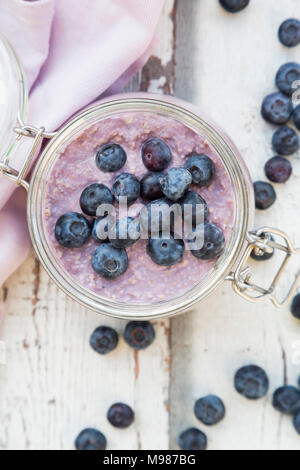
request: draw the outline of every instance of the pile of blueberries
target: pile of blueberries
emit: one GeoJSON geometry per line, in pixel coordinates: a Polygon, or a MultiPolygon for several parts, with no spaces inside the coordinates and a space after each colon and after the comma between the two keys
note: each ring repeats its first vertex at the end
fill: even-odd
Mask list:
{"type": "MultiPolygon", "coordinates": [[[[250,365],[240,368],[236,373],[234,379],[234,386],[237,392],[248,399],[255,400],[265,397],[269,390],[269,379],[265,371],[257,365],[250,365]]],[[[273,407],[283,414],[292,416],[295,429],[300,434],[300,376],[297,387],[285,385],[275,390],[273,394],[273,407]]],[[[207,426],[217,425],[225,416],[226,409],[223,401],[217,396],[213,394],[197,399],[194,405],[194,415],[201,423],[207,426]]],[[[136,351],[145,349],[151,345],[155,338],[155,331],[153,325],[146,321],[131,321],[126,326],[122,337],[128,345],[136,351]]],[[[117,348],[119,341],[119,335],[115,329],[105,326],[99,326],[92,334],[90,338],[90,344],[94,351],[102,355],[110,353],[117,348]]],[[[106,446],[106,438],[100,431],[93,428],[85,428],[78,436],[75,441],[76,450],[104,450],[106,446]]],[[[207,446],[207,435],[197,428],[192,427],[183,431],[178,438],[178,446],[184,450],[205,450],[207,446]]],[[[107,418],[111,425],[124,429],[132,424],[134,420],[134,411],[125,403],[115,403],[110,408],[107,414],[107,418]]]]}
{"type": "MultiPolygon", "coordinates": [[[[292,96],[295,91],[299,96],[299,84],[294,85],[295,82],[300,81],[300,63],[289,62],[282,65],[279,69],[276,75],[275,82],[279,91],[268,95],[263,101],[261,109],[261,114],[266,121],[274,125],[280,126],[275,132],[272,139],[272,146],[277,155],[268,160],[265,166],[265,173],[267,178],[273,183],[285,183],[290,177],[292,173],[292,164],[286,157],[291,155],[299,150],[300,146],[299,136],[297,131],[300,131],[300,104],[294,108],[292,100],[292,96]],[[291,119],[294,124],[294,128],[290,127],[286,125],[291,119]]],[[[300,20],[291,18],[284,21],[279,27],[278,36],[281,43],[288,48],[292,48],[300,45],[300,20]]],[[[277,196],[274,187],[270,183],[262,181],[258,181],[254,183],[255,200],[256,208],[260,210],[265,210],[272,206],[276,200],[277,196]]],[[[219,0],[220,4],[229,12],[234,13],[241,11],[249,5],[250,0],[219,0]]],[[[291,311],[294,317],[300,320],[300,294],[297,294],[292,302],[291,311]]],[[[250,255],[256,260],[261,261],[269,259],[273,256],[273,253],[265,253],[261,256],[257,255],[254,252],[250,255]]]]}
{"type": "MultiPolygon", "coordinates": [[[[265,173],[268,179],[274,183],[285,183],[290,177],[292,173],[292,166],[290,162],[286,157],[291,155],[299,150],[300,145],[297,130],[300,131],[300,105],[294,109],[292,100],[292,96],[296,90],[294,87],[295,82],[300,81],[300,63],[289,62],[282,65],[277,72],[275,80],[278,91],[267,96],[263,101],[261,111],[263,118],[269,123],[280,126],[275,132],[272,139],[272,147],[276,151],[277,155],[270,159],[265,166],[265,173]],[[286,125],[292,117],[296,130],[290,127],[286,125]]],[[[276,193],[272,185],[269,183],[259,181],[254,184],[256,203],[256,208],[262,210],[267,209],[273,205],[276,199],[276,193]]],[[[299,41],[300,44],[300,21],[291,19],[284,22],[280,27],[279,32],[279,37],[283,40],[288,37],[289,31],[298,31],[299,41]]]]}
{"type": "MultiPolygon", "coordinates": [[[[252,400],[257,400],[266,396],[269,389],[269,380],[265,371],[260,367],[256,365],[250,365],[240,368],[236,373],[234,379],[234,386],[237,392],[246,398],[252,400]]],[[[300,376],[298,382],[298,388],[286,385],[274,390],[272,403],[274,408],[281,413],[293,417],[293,423],[296,430],[300,435],[300,376]]],[[[225,407],[223,402],[218,396],[210,395],[196,401],[194,407],[194,415],[204,424],[210,426],[218,423],[225,417],[225,407]]],[[[178,443],[181,449],[186,450],[205,450],[207,446],[207,438],[205,434],[197,428],[193,427],[186,430],[179,436],[178,443]]]]}
{"type": "MultiPolygon", "coordinates": [[[[145,349],[152,344],[155,338],[155,331],[153,326],[150,322],[144,321],[131,321],[126,326],[123,335],[125,342],[136,351],[145,349]]],[[[119,341],[119,336],[116,330],[107,326],[99,326],[92,334],[90,338],[90,347],[99,354],[105,355],[111,352],[117,348],[119,341]]],[[[103,433],[96,429],[92,428],[86,428],[78,435],[75,441],[75,448],[78,450],[105,450],[107,443],[106,439],[103,433]]],[[[107,418],[109,423],[115,427],[122,429],[126,428],[132,424],[134,420],[134,413],[129,405],[122,403],[115,403],[108,409],[107,418]]]]}
{"type": "MultiPolygon", "coordinates": [[[[285,183],[290,177],[292,173],[292,166],[290,162],[286,157],[291,155],[299,150],[300,146],[299,136],[296,130],[300,131],[300,104],[294,108],[292,100],[292,96],[297,90],[297,80],[299,90],[300,76],[300,63],[289,62],[282,65],[279,69],[276,75],[275,82],[279,91],[268,95],[263,101],[261,109],[261,114],[266,121],[272,124],[280,126],[275,132],[272,139],[272,147],[278,154],[266,162],[265,169],[265,173],[268,179],[274,183],[285,183]],[[295,129],[286,125],[292,118],[295,129]]],[[[290,48],[300,45],[300,21],[296,19],[288,19],[281,24],[278,34],[281,43],[290,48]]],[[[256,208],[262,210],[267,209],[273,205],[276,199],[276,193],[274,188],[270,183],[259,181],[254,183],[256,208]]],[[[291,311],[295,318],[300,319],[300,294],[297,294],[292,302],[291,311]]],[[[256,257],[256,259],[268,259],[273,255],[265,253],[262,257],[256,257]]]]}
{"type": "MultiPolygon", "coordinates": [[[[163,266],[172,266],[182,261],[185,249],[184,241],[170,231],[170,217],[164,217],[164,209],[174,208],[172,223],[181,216],[192,228],[192,232],[187,234],[186,241],[190,246],[192,254],[200,260],[214,259],[220,256],[224,249],[225,239],[222,230],[215,225],[207,222],[208,210],[206,201],[196,192],[189,188],[192,184],[198,187],[207,187],[215,177],[215,166],[211,158],[203,154],[192,153],[186,156],[184,167],[172,167],[165,173],[172,160],[172,153],[166,142],[153,136],[142,144],[141,151],[141,158],[149,172],[139,181],[135,175],[125,172],[116,176],[111,190],[105,184],[93,183],[84,189],[80,198],[80,204],[83,214],[72,212],[64,214],[56,221],[55,236],[59,244],[66,248],[80,248],[92,237],[98,245],[92,258],[92,266],[95,272],[106,279],[112,280],[125,273],[129,263],[126,248],[133,245],[141,236],[142,230],[149,233],[147,252],[154,263],[163,266]],[[125,217],[110,223],[112,215],[104,209],[116,201],[122,203],[122,198],[126,198],[128,206],[132,205],[140,197],[146,202],[137,218],[125,217]],[[199,229],[204,235],[203,247],[191,246],[197,239],[197,234],[199,229]],[[205,222],[199,225],[200,213],[205,222]],[[102,215],[98,216],[102,206],[102,215]]],[[[96,154],[96,165],[103,172],[117,172],[125,165],[127,158],[125,150],[119,145],[112,142],[101,147],[96,154]]]]}

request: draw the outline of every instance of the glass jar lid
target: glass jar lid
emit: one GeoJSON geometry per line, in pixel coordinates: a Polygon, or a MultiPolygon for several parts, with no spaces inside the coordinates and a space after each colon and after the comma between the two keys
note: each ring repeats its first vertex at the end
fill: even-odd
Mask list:
{"type": "Polygon", "coordinates": [[[12,47],[4,37],[0,34],[0,160],[10,153],[16,141],[16,135],[14,129],[18,122],[18,117],[24,118],[27,97],[26,86],[22,67],[12,47]]]}

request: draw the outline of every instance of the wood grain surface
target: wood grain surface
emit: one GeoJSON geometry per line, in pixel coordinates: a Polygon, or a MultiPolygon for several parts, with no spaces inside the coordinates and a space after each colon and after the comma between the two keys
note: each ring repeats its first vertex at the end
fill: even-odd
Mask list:
{"type": "MultiPolygon", "coordinates": [[[[106,357],[99,356],[89,347],[89,336],[98,325],[113,325],[122,336],[126,322],[101,317],[79,306],[58,290],[32,254],[20,269],[4,285],[7,315],[1,335],[2,345],[6,351],[5,364],[0,365],[0,449],[72,449],[74,438],[85,426],[97,427],[106,435],[109,449],[177,449],[177,436],[185,427],[196,426],[208,434],[209,449],[300,449],[300,439],[291,425],[291,419],[274,411],[271,404],[271,391],[286,382],[295,385],[300,372],[300,323],[294,320],[287,309],[277,310],[270,304],[249,304],[234,294],[229,283],[225,283],[220,290],[188,314],[169,320],[155,322],[156,342],[146,350],[135,354],[121,339],[118,348],[106,357]],[[236,368],[253,362],[265,368],[270,378],[270,394],[264,399],[251,403],[238,395],[233,388],[233,378],[236,368]],[[193,414],[194,400],[208,393],[214,393],[223,398],[227,409],[226,417],[218,426],[208,428],[197,421],[193,414]],[[115,430],[106,420],[106,412],[114,401],[122,401],[132,406],[136,414],[136,422],[126,431],[115,430]]],[[[265,161],[273,155],[270,143],[273,129],[260,118],[260,105],[264,96],[275,89],[274,76],[279,66],[286,61],[300,60],[300,49],[285,49],[276,38],[280,22],[289,17],[300,17],[299,0],[251,0],[249,8],[237,15],[230,15],[221,8],[217,0],[167,0],[158,29],[158,45],[147,65],[128,85],[127,89],[173,94],[196,104],[228,132],[239,147],[254,179],[264,179],[263,168],[265,161]]],[[[276,186],[278,200],[270,210],[256,214],[256,226],[268,225],[284,229],[300,245],[299,191],[300,163],[299,153],[291,157],[294,173],[287,185],[276,186]]],[[[273,276],[277,261],[259,264],[260,276],[266,280],[273,276]]],[[[292,273],[283,280],[283,289],[287,289],[291,279],[292,273]]]]}

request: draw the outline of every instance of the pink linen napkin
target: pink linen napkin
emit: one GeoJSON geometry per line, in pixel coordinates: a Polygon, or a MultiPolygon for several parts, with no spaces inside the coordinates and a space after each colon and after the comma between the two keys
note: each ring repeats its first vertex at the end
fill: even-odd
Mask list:
{"type": "MultiPolygon", "coordinates": [[[[118,92],[134,72],[145,63],[150,54],[155,30],[164,0],[0,0],[0,32],[7,37],[15,49],[22,63],[30,90],[29,111],[27,122],[38,127],[43,125],[49,131],[54,131],[73,114],[102,95],[118,92]]],[[[26,221],[24,190],[20,189],[16,191],[13,183],[0,175],[0,275],[0,286],[27,256],[30,245],[26,221]]],[[[21,150],[14,157],[14,167],[19,168],[24,157],[21,150]]],[[[0,316],[3,309],[0,304],[0,316]]]]}

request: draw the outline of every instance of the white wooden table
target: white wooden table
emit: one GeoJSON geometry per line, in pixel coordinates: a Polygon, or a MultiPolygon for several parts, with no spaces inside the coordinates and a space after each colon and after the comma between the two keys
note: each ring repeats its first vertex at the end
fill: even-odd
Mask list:
{"type": "MultiPolygon", "coordinates": [[[[126,322],[104,318],[78,306],[57,289],[33,255],[5,285],[7,315],[1,338],[6,344],[6,365],[0,366],[0,449],[71,449],[77,433],[86,426],[98,427],[107,436],[109,449],[177,449],[177,436],[186,427],[197,426],[208,434],[209,449],[300,449],[300,438],[292,428],[291,420],[274,411],[271,405],[271,391],[286,381],[294,385],[300,372],[299,349],[300,323],[295,321],[287,310],[279,311],[269,304],[250,305],[234,294],[229,284],[190,313],[173,319],[155,322],[157,338],[153,346],[136,354],[121,340],[118,349],[104,358],[91,350],[88,340],[93,329],[101,324],[114,326],[121,334],[126,322]],[[238,395],[233,388],[233,376],[237,368],[248,363],[255,363],[265,368],[270,377],[271,389],[268,397],[257,402],[250,402],[238,395]],[[226,418],[218,426],[207,428],[199,423],[193,415],[193,400],[208,393],[217,394],[224,399],[227,409],[226,418]],[[135,424],[125,431],[114,430],[106,420],[106,410],[115,400],[131,404],[136,414],[135,424]]],[[[132,80],[129,88],[170,93],[195,103],[227,130],[241,150],[254,179],[262,179],[264,162],[273,155],[270,144],[273,129],[260,118],[260,104],[265,94],[274,90],[274,75],[282,62],[300,59],[300,48],[289,50],[280,45],[276,37],[279,24],[288,17],[300,17],[299,0],[251,0],[249,8],[237,15],[226,14],[215,0],[167,0],[159,27],[159,43],[154,56],[140,74],[132,80]]],[[[278,187],[278,200],[275,206],[266,212],[257,214],[257,226],[264,224],[282,228],[300,243],[299,195],[300,162],[299,155],[291,157],[295,173],[288,184],[278,187]]],[[[259,264],[264,278],[270,278],[274,268],[273,262],[259,264]]]]}

